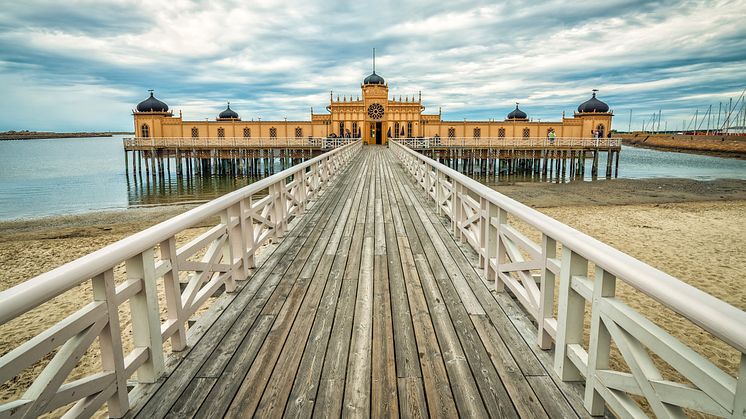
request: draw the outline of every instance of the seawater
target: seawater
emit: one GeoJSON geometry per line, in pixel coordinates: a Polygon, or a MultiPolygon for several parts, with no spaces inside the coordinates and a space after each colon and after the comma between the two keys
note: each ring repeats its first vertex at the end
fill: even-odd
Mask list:
{"type": "MultiPolygon", "coordinates": [[[[254,182],[257,178],[242,176],[195,176],[189,179],[176,177],[173,161],[165,182],[153,182],[151,178],[132,178],[131,167],[125,168],[122,136],[96,138],[45,139],[16,141],[0,141],[0,220],[27,218],[149,205],[158,205],[182,202],[205,201],[254,182]],[[130,170],[130,176],[126,176],[125,170],[130,170]]],[[[619,178],[687,178],[701,180],[710,180],[727,178],[746,179],[746,161],[705,156],[623,147],[620,159],[619,178]]],[[[601,174],[606,169],[602,158],[599,164],[601,174]]]]}

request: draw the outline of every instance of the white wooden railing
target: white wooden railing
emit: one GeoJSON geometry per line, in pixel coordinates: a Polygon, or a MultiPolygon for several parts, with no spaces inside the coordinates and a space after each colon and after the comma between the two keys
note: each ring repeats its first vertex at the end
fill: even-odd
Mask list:
{"type": "Polygon", "coordinates": [[[687,409],[721,417],[746,418],[746,313],[714,297],[473,180],[392,140],[391,148],[418,183],[435,202],[439,212],[450,217],[453,235],[471,246],[478,254],[486,276],[494,282],[497,291],[510,290],[526,311],[538,324],[537,345],[546,350],[554,344],[554,369],[563,381],[585,381],[585,407],[593,415],[603,414],[605,402],[619,417],[644,417],[645,413],[631,396],[642,396],[657,417],[681,417],[687,409]],[[618,279],[671,309],[740,352],[740,370],[735,376],[726,372],[614,296],[618,279]],[[677,381],[664,378],[651,357],[652,352],[679,373],[685,380],[677,381]],[[630,372],[612,370],[609,364],[611,344],[615,344],[630,372]],[[509,222],[509,215],[541,234],[541,243],[535,243],[509,222]],[[590,309],[589,330],[584,330],[584,311],[590,309]],[[590,332],[589,346],[583,344],[584,332],[590,332]]]}
{"type": "Polygon", "coordinates": [[[303,137],[195,137],[128,137],[123,139],[124,147],[181,148],[185,149],[210,147],[227,148],[269,148],[296,147],[311,148],[332,149],[355,142],[358,139],[352,138],[303,137]]]}
{"type": "Polygon", "coordinates": [[[426,137],[424,138],[395,138],[391,139],[411,148],[418,149],[437,147],[480,147],[503,148],[535,148],[539,149],[562,148],[583,148],[587,149],[598,148],[608,149],[620,147],[622,142],[621,138],[599,138],[559,137],[552,139],[545,137],[486,137],[482,138],[466,137],[447,138],[443,137],[426,137]]]}
{"type": "Polygon", "coordinates": [[[138,383],[153,383],[164,371],[164,344],[169,338],[172,351],[184,350],[187,340],[187,323],[221,286],[229,293],[236,290],[236,281],[245,280],[254,263],[255,250],[265,242],[283,236],[290,221],[302,212],[308,203],[360,150],[362,142],[358,141],[329,152],[209,202],[0,293],[0,325],[6,324],[73,288],[91,281],[94,301],[0,357],[0,386],[54,353],[51,360],[19,399],[0,404],[0,417],[34,417],[75,402],[67,414],[72,417],[89,416],[108,401],[109,416],[120,417],[130,408],[127,382],[136,373],[138,383]],[[102,370],[70,382],[64,383],[69,374],[98,336],[102,370]],[[218,224],[182,246],[177,248],[176,235],[214,216],[221,216],[218,224]],[[122,335],[118,311],[124,302],[130,302],[132,337],[122,335]],[[165,290],[166,320],[161,322],[157,291],[159,285],[165,290]],[[118,285],[115,281],[115,267],[125,265],[126,279],[118,285]],[[135,348],[125,354],[123,340],[135,348]]]}

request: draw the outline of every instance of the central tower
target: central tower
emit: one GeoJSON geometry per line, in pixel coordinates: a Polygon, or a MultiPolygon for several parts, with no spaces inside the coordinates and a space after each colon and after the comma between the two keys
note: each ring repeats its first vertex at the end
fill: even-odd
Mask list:
{"type": "Polygon", "coordinates": [[[373,50],[373,70],[372,74],[365,78],[361,87],[362,91],[365,121],[363,133],[364,141],[369,144],[385,144],[387,135],[384,131],[389,127],[385,120],[389,120],[388,109],[388,86],[383,78],[376,73],[375,68],[375,47],[373,50]]]}

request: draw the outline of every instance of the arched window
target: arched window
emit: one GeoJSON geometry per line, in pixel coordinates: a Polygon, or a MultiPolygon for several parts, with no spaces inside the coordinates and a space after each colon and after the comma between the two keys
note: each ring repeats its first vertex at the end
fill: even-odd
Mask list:
{"type": "Polygon", "coordinates": [[[523,134],[523,138],[529,138],[530,136],[530,129],[528,128],[524,128],[522,134],[523,134]]]}
{"type": "Polygon", "coordinates": [[[455,137],[455,128],[453,127],[449,127],[448,130],[448,138],[450,139],[454,139],[455,137]]]}
{"type": "Polygon", "coordinates": [[[597,131],[597,135],[600,139],[601,138],[605,136],[605,128],[603,124],[599,124],[596,129],[597,131]]]}
{"type": "Polygon", "coordinates": [[[505,128],[499,128],[498,131],[498,137],[501,138],[505,138],[506,133],[505,128]]]}
{"type": "Polygon", "coordinates": [[[480,138],[481,136],[481,128],[474,128],[473,131],[473,137],[476,138],[480,138]]]}
{"type": "Polygon", "coordinates": [[[412,122],[407,122],[407,136],[408,138],[412,138],[413,136],[413,126],[412,122]]]}
{"type": "Polygon", "coordinates": [[[141,127],[141,137],[146,138],[150,137],[149,132],[149,126],[146,124],[142,124],[141,127]]]}
{"type": "Polygon", "coordinates": [[[243,137],[246,138],[250,138],[251,136],[251,132],[250,128],[246,127],[244,128],[243,129],[243,137]]]}
{"type": "Polygon", "coordinates": [[[297,138],[301,138],[303,135],[302,128],[300,127],[296,127],[295,130],[295,137],[297,138]]]}
{"type": "Polygon", "coordinates": [[[271,138],[277,138],[277,128],[273,127],[271,127],[269,131],[270,137],[271,138]]]}
{"type": "Polygon", "coordinates": [[[357,138],[358,132],[358,124],[357,122],[353,122],[352,125],[352,136],[356,138],[357,138]]]}
{"type": "Polygon", "coordinates": [[[345,133],[345,125],[344,121],[340,121],[339,124],[339,133],[340,137],[344,137],[345,133]]]}
{"type": "Polygon", "coordinates": [[[399,136],[400,125],[399,122],[395,122],[394,131],[394,137],[396,138],[400,137],[399,136]]]}
{"type": "Polygon", "coordinates": [[[225,133],[224,128],[218,128],[217,134],[218,132],[218,138],[223,138],[225,137],[225,133]]]}
{"type": "Polygon", "coordinates": [[[198,138],[199,136],[199,131],[197,127],[193,127],[192,129],[191,127],[191,137],[194,138],[198,138]]]}

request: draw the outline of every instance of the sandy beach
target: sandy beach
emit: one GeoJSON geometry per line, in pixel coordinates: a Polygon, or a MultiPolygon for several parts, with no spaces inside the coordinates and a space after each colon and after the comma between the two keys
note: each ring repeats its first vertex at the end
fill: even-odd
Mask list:
{"type": "MultiPolygon", "coordinates": [[[[654,180],[611,180],[565,184],[524,183],[498,185],[495,189],[609,244],[737,307],[746,310],[746,294],[743,276],[746,266],[741,249],[746,248],[746,181],[722,180],[707,182],[678,179],[654,180]]],[[[4,269],[0,289],[6,289],[37,275],[191,208],[186,205],[101,212],[41,219],[0,222],[0,264],[4,269]]],[[[618,292],[621,298],[732,374],[737,366],[734,352],[718,341],[713,340],[687,322],[661,309],[657,303],[621,285],[618,292]]],[[[90,301],[90,286],[81,286],[55,300],[54,304],[45,304],[46,312],[30,312],[33,323],[13,321],[1,327],[0,355],[5,353],[42,330],[83,302],[90,301]]],[[[27,371],[8,386],[0,388],[0,399],[16,397],[28,383],[31,371],[27,371]]],[[[184,241],[203,230],[197,227],[179,239],[184,241]]],[[[98,366],[96,361],[78,367],[80,372],[98,366]]]]}

